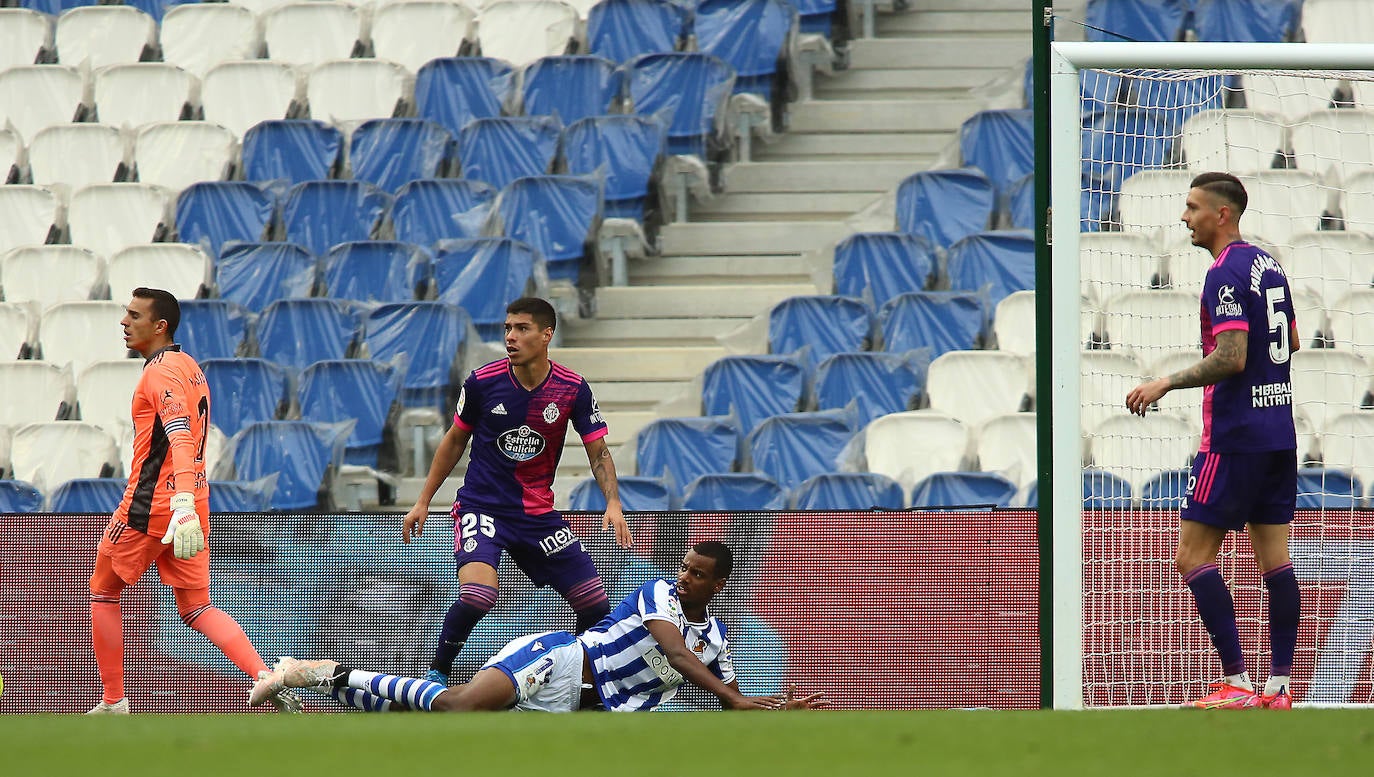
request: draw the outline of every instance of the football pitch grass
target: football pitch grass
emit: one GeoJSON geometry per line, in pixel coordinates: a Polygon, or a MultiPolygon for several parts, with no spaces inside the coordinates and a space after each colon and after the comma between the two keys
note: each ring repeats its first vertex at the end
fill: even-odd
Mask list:
{"type": "Polygon", "coordinates": [[[1185,774],[1370,775],[1374,765],[1374,709],[1276,712],[1153,710],[1076,712],[968,711],[761,713],[700,713],[535,715],[531,714],[249,715],[91,717],[42,715],[0,717],[0,773],[11,775],[184,775],[188,777],[369,774],[538,775],[927,775],[1164,775],[1185,774]]]}

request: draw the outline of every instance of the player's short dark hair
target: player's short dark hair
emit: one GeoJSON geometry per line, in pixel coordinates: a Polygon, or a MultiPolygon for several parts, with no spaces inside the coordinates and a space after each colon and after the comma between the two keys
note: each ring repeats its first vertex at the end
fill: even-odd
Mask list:
{"type": "Polygon", "coordinates": [[[716,541],[703,541],[694,545],[692,550],[700,555],[712,558],[715,563],[715,577],[720,578],[728,578],[732,572],[733,566],[733,554],[730,548],[722,542],[716,541]]]}
{"type": "Polygon", "coordinates": [[[152,303],[152,310],[156,320],[164,320],[168,323],[167,334],[169,339],[174,339],[180,320],[180,310],[179,303],[176,297],[168,291],[144,287],[138,287],[133,290],[132,294],[133,298],[151,299],[152,303]]]}
{"type": "Polygon", "coordinates": [[[547,301],[541,298],[533,297],[522,297],[511,302],[506,309],[506,314],[529,314],[540,329],[556,329],[557,317],[554,307],[547,301]]]}
{"type": "Polygon", "coordinates": [[[1190,188],[1201,188],[1213,195],[1221,198],[1233,206],[1237,212],[1237,217],[1245,212],[1248,202],[1248,195],[1241,181],[1234,175],[1222,172],[1208,172],[1197,175],[1191,182],[1190,188]]]}

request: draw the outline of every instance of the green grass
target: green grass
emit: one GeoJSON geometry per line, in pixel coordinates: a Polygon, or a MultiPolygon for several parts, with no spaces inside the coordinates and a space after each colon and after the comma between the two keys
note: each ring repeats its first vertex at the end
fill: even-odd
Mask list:
{"type": "Polygon", "coordinates": [[[285,775],[582,775],[827,775],[869,774],[1014,776],[1104,773],[1115,776],[1258,772],[1282,775],[1369,775],[1374,763],[1374,710],[1300,710],[1289,713],[1154,711],[1061,712],[923,711],[918,712],[726,713],[532,715],[528,714],[444,715],[178,716],[138,715],[124,718],[41,715],[0,717],[0,773],[11,775],[136,775],[140,777],[185,773],[186,777],[285,775]]]}

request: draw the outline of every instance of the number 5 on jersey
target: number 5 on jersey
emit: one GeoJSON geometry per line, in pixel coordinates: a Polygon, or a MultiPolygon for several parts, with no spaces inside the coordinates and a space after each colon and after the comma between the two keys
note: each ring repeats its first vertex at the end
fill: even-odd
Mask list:
{"type": "Polygon", "coordinates": [[[490,538],[495,536],[494,518],[484,514],[464,513],[460,519],[461,538],[465,539],[475,537],[479,532],[490,538]]]}

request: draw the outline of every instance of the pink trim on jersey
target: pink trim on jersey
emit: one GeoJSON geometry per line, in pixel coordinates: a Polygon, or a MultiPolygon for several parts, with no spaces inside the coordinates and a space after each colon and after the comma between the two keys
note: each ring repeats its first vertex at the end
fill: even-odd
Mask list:
{"type": "Polygon", "coordinates": [[[1209,269],[1217,267],[1223,263],[1227,257],[1232,247],[1239,245],[1249,245],[1243,241],[1237,241],[1227,245],[1214,261],[1209,269]]]}
{"type": "Polygon", "coordinates": [[[1214,385],[1203,386],[1202,419],[1202,431],[1199,452],[1208,452],[1210,449],[1210,443],[1212,423],[1212,409],[1213,391],[1214,385]]]}
{"type": "Polygon", "coordinates": [[[551,360],[550,363],[552,372],[558,375],[561,379],[575,383],[580,383],[582,378],[579,374],[560,364],[551,360]]]}
{"type": "Polygon", "coordinates": [[[1208,454],[1199,474],[1198,482],[1195,487],[1195,498],[1199,501],[1205,503],[1210,495],[1210,491],[1213,485],[1220,458],[1217,454],[1208,454]]]}
{"type": "Polygon", "coordinates": [[[1219,333],[1232,330],[1239,330],[1248,331],[1248,321],[1242,320],[1236,320],[1212,325],[1212,332],[1214,336],[1219,333]]]}
{"type": "Polygon", "coordinates": [[[459,414],[455,413],[453,420],[454,424],[465,431],[470,432],[474,431],[474,427],[462,420],[459,414]]]}
{"type": "Polygon", "coordinates": [[[484,379],[492,376],[504,371],[508,371],[510,368],[508,359],[503,359],[477,368],[474,372],[475,377],[484,379]]]}
{"type": "Polygon", "coordinates": [[[592,442],[606,436],[609,432],[608,427],[602,427],[601,429],[595,430],[590,433],[586,436],[582,437],[582,442],[587,443],[592,442]]]}

